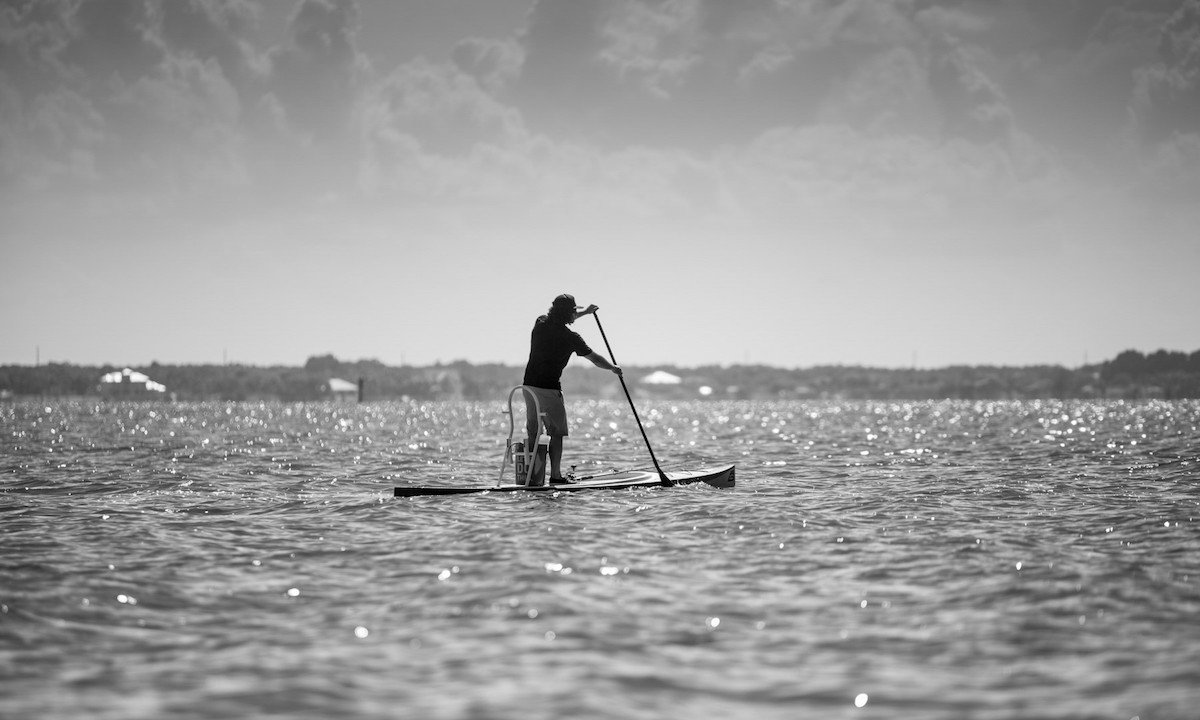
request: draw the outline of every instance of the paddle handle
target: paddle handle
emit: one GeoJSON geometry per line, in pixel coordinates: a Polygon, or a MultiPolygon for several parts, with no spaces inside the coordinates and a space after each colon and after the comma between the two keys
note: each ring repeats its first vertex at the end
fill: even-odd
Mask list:
{"type": "MultiPolygon", "coordinates": [[[[663,485],[674,485],[661,468],[656,458],[643,425],[638,414],[622,374],[618,374],[623,390],[647,448],[654,466],[663,485]]],[[[605,333],[597,311],[592,311],[612,363],[619,366],[605,333]]]]}

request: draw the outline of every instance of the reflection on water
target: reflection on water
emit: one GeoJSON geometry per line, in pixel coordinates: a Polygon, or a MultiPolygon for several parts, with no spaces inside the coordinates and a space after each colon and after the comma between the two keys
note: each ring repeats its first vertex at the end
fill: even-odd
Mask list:
{"type": "MultiPolygon", "coordinates": [[[[392,485],[476,482],[495,479],[509,427],[498,403],[400,403],[353,406],[264,404],[107,404],[53,401],[0,405],[0,716],[13,718],[252,717],[560,718],[757,717],[983,718],[1038,717],[1187,718],[1200,703],[1200,521],[1200,404],[1192,402],[925,402],[651,403],[639,410],[660,461],[672,467],[736,461],[740,486],[730,491],[698,486],[573,494],[391,498],[392,485]]],[[[626,405],[578,400],[566,460],[586,468],[646,467],[649,459],[626,405]]]]}

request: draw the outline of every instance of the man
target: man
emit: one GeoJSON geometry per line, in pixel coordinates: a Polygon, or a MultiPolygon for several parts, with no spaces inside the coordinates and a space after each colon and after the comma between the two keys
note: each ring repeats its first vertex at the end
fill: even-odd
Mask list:
{"type": "MultiPolygon", "coordinates": [[[[585,358],[601,369],[609,370],[621,377],[622,370],[600,354],[593,352],[580,335],[567,327],[581,316],[595,313],[599,308],[594,304],[584,308],[576,305],[575,297],[563,293],[555,298],[547,314],[538,317],[532,329],[530,351],[523,382],[537,398],[543,413],[543,421],[550,440],[548,451],[551,466],[550,483],[567,483],[561,472],[563,438],[569,434],[565,405],[561,388],[561,375],[573,353],[585,358]]],[[[535,404],[527,397],[527,448],[536,449],[538,426],[535,404]]]]}

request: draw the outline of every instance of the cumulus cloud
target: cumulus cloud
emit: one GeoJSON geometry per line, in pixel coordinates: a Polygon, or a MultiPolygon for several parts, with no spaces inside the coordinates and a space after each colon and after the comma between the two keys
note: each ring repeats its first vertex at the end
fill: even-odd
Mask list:
{"type": "Polygon", "coordinates": [[[955,44],[948,47],[933,59],[930,75],[931,88],[943,111],[944,118],[943,135],[986,143],[1010,138],[1016,130],[1014,115],[1002,90],[980,67],[967,49],[955,44]]]}
{"type": "Polygon", "coordinates": [[[400,190],[410,197],[442,198],[456,194],[476,198],[488,188],[501,189],[505,183],[490,180],[507,164],[499,159],[530,142],[519,114],[484,91],[475,79],[451,66],[433,64],[420,58],[391,72],[366,98],[361,133],[364,144],[360,178],[368,192],[400,190]]]}
{"type": "Polygon", "coordinates": [[[154,18],[149,5],[143,0],[116,0],[112,2],[83,2],[63,16],[71,32],[71,40],[64,52],[64,59],[74,69],[90,76],[90,80],[97,83],[118,82],[133,82],[154,70],[164,57],[166,51],[153,31],[154,18]]]}
{"type": "Polygon", "coordinates": [[[354,39],[358,21],[357,7],[352,0],[302,0],[291,19],[289,41],[269,54],[271,65],[271,87],[296,127],[324,141],[336,139],[348,131],[362,81],[361,77],[368,64],[358,51],[354,39]]]}
{"type": "MultiPolygon", "coordinates": [[[[957,9],[945,9],[939,20],[929,13],[938,8],[902,3],[753,2],[735,5],[697,0],[661,3],[597,3],[583,9],[571,3],[544,0],[534,8],[533,27],[565,27],[570,41],[559,45],[530,36],[522,81],[556,88],[583,77],[569,92],[590,94],[591,102],[564,105],[574,127],[561,135],[586,141],[602,135],[602,143],[674,146],[716,178],[723,207],[740,207],[744,212],[843,213],[870,203],[881,203],[909,214],[935,213],[962,206],[964,197],[975,191],[980,203],[1023,196],[1016,188],[1045,190],[1062,182],[1051,155],[1024,129],[997,76],[1000,67],[984,43],[994,28],[993,19],[957,9]]],[[[517,102],[531,116],[540,108],[522,97],[517,102]]]]}
{"type": "Polygon", "coordinates": [[[1002,198],[1021,203],[1061,197],[1074,167],[1080,182],[1096,180],[1086,171],[1108,157],[1114,172],[1126,166],[1118,157],[1140,146],[1115,142],[1125,131],[1149,147],[1143,160],[1184,178],[1195,152],[1178,138],[1198,133],[1196,28],[1200,2],[1105,0],[1045,3],[963,1],[685,0],[537,0],[522,31],[511,37],[459,38],[448,64],[419,58],[396,68],[376,67],[357,41],[363,7],[349,0],[298,0],[277,46],[260,46],[260,5],[244,0],[27,0],[0,5],[0,181],[7,187],[105,186],[116,183],[145,188],[300,188],[397,196],[405,202],[462,200],[614,207],[636,212],[790,212],[877,203],[919,215],[1002,198]]]}
{"type": "Polygon", "coordinates": [[[164,14],[159,6],[139,0],[63,2],[9,4],[0,13],[6,69],[0,77],[7,96],[3,111],[5,123],[2,181],[12,186],[44,189],[62,183],[72,186],[119,184],[190,186],[212,180],[237,182],[245,177],[234,128],[241,113],[238,95],[212,53],[179,52],[167,42],[163,22],[175,9],[164,14]]]}
{"type": "Polygon", "coordinates": [[[166,45],[180,53],[187,53],[203,61],[215,61],[230,84],[237,89],[244,101],[250,98],[263,81],[267,69],[265,59],[254,47],[251,39],[258,20],[258,7],[245,0],[228,0],[219,3],[208,0],[176,0],[162,4],[161,19],[162,35],[166,45]]]}
{"type": "Polygon", "coordinates": [[[752,217],[771,217],[782,223],[801,221],[805,226],[838,225],[856,229],[861,237],[892,237],[948,217],[997,220],[1003,217],[1036,217],[1063,199],[1065,179],[1060,169],[1031,150],[1017,151],[999,144],[979,144],[957,139],[944,142],[915,135],[870,135],[841,124],[771,130],[743,149],[722,154],[717,175],[722,185],[722,196],[730,198],[730,206],[752,217]]]}
{"type": "Polygon", "coordinates": [[[957,136],[987,142],[1014,133],[1015,115],[998,81],[984,62],[990,51],[982,44],[991,21],[963,10],[877,2],[759,1],[733,4],[708,0],[676,0],[660,3],[630,2],[575,3],[541,0],[532,13],[520,83],[526,93],[517,101],[531,118],[557,117],[551,131],[620,145],[641,142],[666,143],[704,150],[734,142],[745,142],[770,129],[841,121],[856,127],[935,136],[944,131],[957,136]]]}
{"type": "Polygon", "coordinates": [[[1144,138],[1152,142],[1169,139],[1178,134],[1200,133],[1200,0],[1187,0],[1162,26],[1158,40],[1159,63],[1142,69],[1139,74],[1135,108],[1141,132],[1144,138]]]}
{"type": "Polygon", "coordinates": [[[65,2],[49,3],[0,6],[0,166],[0,183],[7,187],[41,187],[75,177],[94,177],[96,172],[95,152],[103,137],[103,118],[87,99],[74,88],[64,85],[63,80],[71,69],[62,58],[73,37],[72,29],[62,22],[61,15],[70,8],[65,2]]]}
{"type": "Polygon", "coordinates": [[[524,62],[524,48],[513,38],[496,39],[480,38],[468,38],[456,43],[452,55],[453,61],[458,69],[474,78],[490,93],[497,96],[504,96],[520,73],[524,62]]]}
{"type": "Polygon", "coordinates": [[[1193,201],[1200,189],[1200,0],[1186,0],[1162,27],[1158,40],[1159,62],[1142,69],[1138,72],[1134,109],[1139,137],[1151,149],[1145,159],[1148,188],[1158,196],[1193,201]]]}

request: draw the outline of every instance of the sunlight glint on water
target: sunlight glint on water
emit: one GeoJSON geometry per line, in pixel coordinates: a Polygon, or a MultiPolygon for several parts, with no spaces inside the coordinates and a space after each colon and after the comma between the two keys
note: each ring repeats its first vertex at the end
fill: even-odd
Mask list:
{"type": "MultiPolygon", "coordinates": [[[[48,718],[403,717],[448,718],[868,717],[872,718],[1191,717],[1200,702],[1200,624],[1195,623],[1200,572],[1200,403],[971,402],[651,403],[642,412],[657,455],[669,467],[738,462],[738,488],[727,492],[703,486],[573,494],[393,499],[393,485],[494,482],[508,426],[498,403],[286,404],[107,404],[55,401],[0,405],[0,716],[48,718]]],[[[649,465],[639,432],[623,404],[579,400],[567,454],[581,471],[649,465]]]]}

